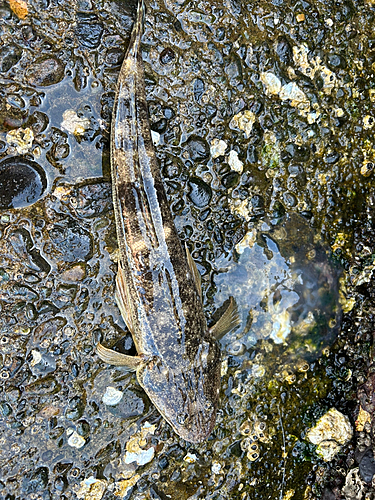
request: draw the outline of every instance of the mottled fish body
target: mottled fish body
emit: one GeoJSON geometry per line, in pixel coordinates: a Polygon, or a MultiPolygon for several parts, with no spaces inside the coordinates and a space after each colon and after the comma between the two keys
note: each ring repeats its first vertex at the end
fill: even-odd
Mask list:
{"type": "Polygon", "coordinates": [[[137,379],[161,414],[171,425],[178,435],[190,442],[201,441],[209,435],[215,423],[220,387],[220,350],[215,337],[228,331],[238,323],[237,310],[233,301],[220,320],[212,329],[208,329],[202,305],[199,274],[189,252],[182,245],[171,215],[151,137],[145,92],[144,71],[140,46],[143,27],[143,0],[141,0],[128,48],[119,76],[112,121],[111,140],[111,166],[113,201],[119,250],[119,268],[116,280],[116,298],[124,320],[132,334],[138,355],[127,356],[98,345],[97,352],[101,359],[113,365],[124,366],[136,371],[137,379]]]}

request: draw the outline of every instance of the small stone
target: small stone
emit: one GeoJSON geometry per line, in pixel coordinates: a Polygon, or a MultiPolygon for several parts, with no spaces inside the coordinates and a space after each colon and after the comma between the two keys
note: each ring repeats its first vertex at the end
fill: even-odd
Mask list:
{"type": "Polygon", "coordinates": [[[5,73],[15,65],[21,59],[22,53],[20,49],[13,45],[7,45],[0,48],[0,71],[5,73]]]}
{"type": "Polygon", "coordinates": [[[95,49],[99,47],[104,28],[102,24],[98,20],[97,16],[95,14],[87,13],[80,13],[77,15],[78,21],[75,31],[77,37],[80,44],[84,47],[88,49],[95,49]]]}
{"type": "Polygon", "coordinates": [[[102,399],[103,403],[110,406],[114,406],[118,404],[121,400],[123,397],[123,392],[120,391],[113,387],[110,386],[106,388],[106,391],[102,399]]]}
{"type": "Polygon", "coordinates": [[[234,116],[228,126],[233,129],[237,129],[245,132],[246,138],[249,138],[255,121],[255,114],[248,110],[246,110],[239,113],[234,116]]]}
{"type": "Polygon", "coordinates": [[[329,461],[340,451],[341,445],[347,444],[352,437],[353,431],[348,418],[333,407],[329,411],[318,420],[317,424],[306,433],[306,438],[312,443],[318,445],[316,452],[324,461],[329,461]]]}
{"type": "Polygon", "coordinates": [[[90,120],[87,118],[82,118],[78,117],[78,116],[74,110],[66,110],[63,114],[63,121],[61,124],[61,128],[71,133],[76,136],[80,136],[84,135],[86,131],[90,128],[90,120]]]}
{"type": "Polygon", "coordinates": [[[359,464],[359,469],[360,475],[363,480],[364,481],[369,484],[371,484],[373,477],[375,473],[375,465],[374,454],[372,448],[369,448],[365,453],[362,458],[359,464]]]}
{"type": "Polygon", "coordinates": [[[302,90],[300,90],[296,83],[292,82],[283,86],[280,91],[279,96],[281,100],[291,100],[291,105],[295,107],[300,103],[307,103],[309,102],[306,96],[302,90]]]}
{"type": "Polygon", "coordinates": [[[81,436],[75,431],[74,431],[70,427],[67,431],[67,435],[69,435],[68,442],[69,445],[78,449],[82,448],[85,444],[86,443],[85,439],[81,436]]]}
{"type": "Polygon", "coordinates": [[[220,463],[218,462],[213,462],[212,465],[211,469],[213,474],[219,474],[221,470],[222,467],[220,463]]]}
{"type": "Polygon", "coordinates": [[[198,458],[195,454],[191,453],[187,453],[185,457],[184,456],[184,461],[188,463],[194,463],[196,462],[198,458]]]}
{"type": "Polygon", "coordinates": [[[80,484],[80,489],[76,493],[77,498],[88,500],[101,500],[103,496],[106,489],[106,482],[102,480],[95,479],[92,475],[88,478],[83,480],[80,484]]]}
{"type": "Polygon", "coordinates": [[[23,155],[27,153],[31,150],[33,144],[34,136],[33,131],[29,128],[20,128],[18,129],[12,130],[7,133],[6,138],[7,143],[11,146],[14,146],[19,154],[23,155]]]}
{"type": "Polygon", "coordinates": [[[224,141],[217,138],[214,138],[211,142],[210,153],[213,159],[217,158],[224,155],[227,148],[227,143],[224,141]]]}
{"type": "Polygon", "coordinates": [[[158,146],[160,143],[160,133],[157,132],[153,130],[151,130],[151,135],[154,146],[158,146]]]}
{"type": "Polygon", "coordinates": [[[84,279],[86,272],[84,267],[80,265],[76,265],[66,270],[61,274],[61,277],[62,281],[69,282],[74,282],[81,281],[84,279]]]}
{"type": "Polygon", "coordinates": [[[31,353],[33,357],[33,358],[30,364],[31,366],[35,366],[36,364],[40,363],[42,359],[42,355],[41,355],[40,351],[36,350],[32,350],[31,353]]]}
{"type": "Polygon", "coordinates": [[[135,462],[139,465],[144,465],[152,460],[154,456],[155,452],[155,448],[152,446],[145,450],[149,437],[154,434],[157,425],[152,425],[148,422],[145,422],[144,426],[127,442],[126,447],[126,452],[124,460],[124,464],[129,464],[135,462]]]}
{"type": "Polygon", "coordinates": [[[175,58],[176,57],[174,51],[170,48],[166,48],[161,52],[160,57],[160,62],[165,65],[171,63],[175,58]]]}
{"type": "Polygon", "coordinates": [[[211,187],[207,184],[201,179],[196,177],[194,177],[189,180],[190,193],[188,195],[190,199],[197,207],[202,208],[206,206],[210,203],[212,196],[212,192],[211,187]]]}
{"type": "Polygon", "coordinates": [[[370,129],[374,126],[375,122],[374,118],[370,115],[366,115],[363,119],[364,128],[366,129],[370,129]]]}
{"type": "Polygon", "coordinates": [[[296,18],[297,22],[301,22],[305,21],[305,15],[304,13],[300,13],[296,15],[296,18]]]}
{"type": "Polygon", "coordinates": [[[9,0],[9,5],[12,11],[15,13],[18,18],[22,20],[26,18],[28,11],[27,2],[23,0],[9,0]]]}
{"type": "Polygon", "coordinates": [[[277,95],[280,93],[281,87],[281,82],[279,78],[277,76],[270,72],[262,72],[260,75],[260,79],[265,86],[266,88],[266,93],[270,95],[277,95]]]}
{"type": "Polygon", "coordinates": [[[52,57],[42,57],[36,61],[33,65],[27,68],[25,74],[27,80],[29,84],[43,87],[53,85],[58,83],[63,80],[65,72],[65,65],[60,61],[52,57]]]}
{"type": "Polygon", "coordinates": [[[209,145],[205,140],[198,136],[193,135],[189,137],[186,143],[186,148],[190,158],[193,162],[202,161],[208,159],[210,151],[209,145]]]}
{"type": "Polygon", "coordinates": [[[232,170],[233,170],[241,174],[243,171],[243,162],[239,159],[238,154],[236,151],[232,150],[229,152],[228,163],[232,170]]]}

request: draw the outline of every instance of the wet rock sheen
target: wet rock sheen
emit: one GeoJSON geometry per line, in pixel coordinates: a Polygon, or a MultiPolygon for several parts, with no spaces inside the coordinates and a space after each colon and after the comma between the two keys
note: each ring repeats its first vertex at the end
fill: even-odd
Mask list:
{"type": "Polygon", "coordinates": [[[47,187],[47,181],[45,172],[37,163],[20,157],[11,157],[0,162],[0,209],[17,208],[25,207],[36,202],[41,198],[47,187]]]}

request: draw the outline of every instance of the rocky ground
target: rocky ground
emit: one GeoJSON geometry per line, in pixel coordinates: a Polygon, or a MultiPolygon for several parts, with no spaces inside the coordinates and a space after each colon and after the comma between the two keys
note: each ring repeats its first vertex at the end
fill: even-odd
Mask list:
{"type": "Polygon", "coordinates": [[[117,248],[109,178],[109,131],[115,85],[137,7],[132,2],[108,1],[11,0],[0,5],[0,287],[0,499],[68,499],[295,499],[375,499],[373,438],[375,370],[373,364],[374,300],[374,159],[375,41],[372,37],[375,9],[371,1],[254,1],[157,1],[147,4],[143,50],[151,127],[172,212],[182,239],[187,242],[201,274],[208,321],[211,325],[227,296],[234,295],[240,307],[242,327],[222,339],[223,356],[221,402],[215,429],[208,441],[194,446],[178,438],[163,420],[131,374],[103,365],[94,353],[97,340],[131,354],[135,349],[114,301],[117,248]]]}

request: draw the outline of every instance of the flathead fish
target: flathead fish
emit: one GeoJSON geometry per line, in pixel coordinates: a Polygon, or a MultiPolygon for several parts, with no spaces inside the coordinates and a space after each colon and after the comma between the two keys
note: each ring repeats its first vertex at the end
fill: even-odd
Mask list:
{"type": "Polygon", "coordinates": [[[140,46],[143,27],[144,2],[140,1],[129,44],[119,77],[113,112],[111,135],[111,166],[112,188],[119,253],[119,263],[116,281],[116,299],[123,318],[132,335],[138,356],[130,356],[111,350],[98,343],[97,352],[102,361],[136,371],[138,381],[158,410],[179,436],[190,442],[202,442],[211,432],[215,423],[220,387],[220,350],[216,337],[221,336],[238,324],[237,308],[232,298],[225,313],[212,328],[208,328],[202,305],[200,275],[186,246],[182,245],[171,214],[152,141],[145,92],[144,71],[140,46]]]}

